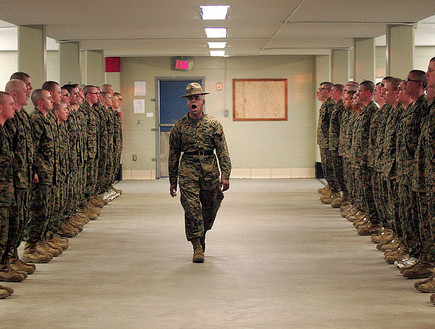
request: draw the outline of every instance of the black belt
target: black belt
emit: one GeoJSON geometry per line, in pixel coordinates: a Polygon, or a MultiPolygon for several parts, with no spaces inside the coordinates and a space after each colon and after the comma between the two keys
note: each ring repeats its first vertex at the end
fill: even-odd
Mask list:
{"type": "Polygon", "coordinates": [[[196,155],[201,156],[208,155],[212,155],[215,153],[211,150],[197,150],[199,151],[188,152],[184,152],[184,154],[189,155],[196,155]]]}

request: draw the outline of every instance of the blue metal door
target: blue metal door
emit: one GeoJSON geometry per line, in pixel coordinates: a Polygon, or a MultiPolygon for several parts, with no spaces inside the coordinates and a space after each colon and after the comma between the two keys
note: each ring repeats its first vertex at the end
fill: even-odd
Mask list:
{"type": "Polygon", "coordinates": [[[158,80],[159,94],[159,127],[158,134],[159,138],[158,145],[159,162],[157,166],[157,178],[168,177],[168,171],[167,167],[168,163],[169,147],[169,134],[170,130],[176,121],[186,115],[188,111],[185,98],[180,98],[180,96],[185,94],[186,87],[189,83],[194,82],[203,83],[202,79],[188,79],[166,80],[160,79],[162,80],[158,80]]]}

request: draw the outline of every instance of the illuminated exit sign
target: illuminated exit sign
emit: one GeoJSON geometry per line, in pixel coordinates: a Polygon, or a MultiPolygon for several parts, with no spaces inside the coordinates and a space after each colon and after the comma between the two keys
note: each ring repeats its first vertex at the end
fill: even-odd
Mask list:
{"type": "Polygon", "coordinates": [[[171,60],[171,69],[174,70],[178,70],[185,71],[192,70],[193,66],[193,58],[187,57],[172,57],[171,60]]]}

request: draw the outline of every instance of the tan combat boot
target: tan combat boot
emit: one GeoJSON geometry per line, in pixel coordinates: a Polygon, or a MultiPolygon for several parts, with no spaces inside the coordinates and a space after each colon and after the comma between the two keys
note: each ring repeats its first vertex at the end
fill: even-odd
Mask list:
{"type": "Polygon", "coordinates": [[[28,274],[31,274],[35,271],[36,267],[34,264],[28,264],[19,259],[17,248],[14,248],[13,256],[12,256],[10,260],[10,264],[11,268],[15,271],[24,271],[28,274]]]}
{"type": "Polygon", "coordinates": [[[24,280],[27,276],[28,275],[23,273],[25,272],[17,272],[13,270],[12,269],[9,264],[8,260],[3,259],[2,262],[3,262],[0,266],[0,281],[11,282],[20,282],[24,280]]]}
{"type": "Polygon", "coordinates": [[[204,253],[201,244],[200,238],[194,238],[196,239],[192,239],[191,242],[193,246],[193,257],[192,261],[195,263],[203,263],[204,261],[204,253]]]}
{"type": "Polygon", "coordinates": [[[6,298],[13,294],[14,292],[13,288],[1,285],[0,286],[0,298],[6,298]]]}
{"type": "Polygon", "coordinates": [[[51,254],[43,253],[39,252],[36,246],[36,242],[26,242],[26,243],[23,254],[22,259],[24,262],[35,263],[46,263],[52,260],[53,256],[51,254]]]}
{"type": "Polygon", "coordinates": [[[111,187],[114,192],[115,190],[115,192],[120,194],[121,195],[123,193],[122,190],[114,188],[113,184],[111,187]]]}

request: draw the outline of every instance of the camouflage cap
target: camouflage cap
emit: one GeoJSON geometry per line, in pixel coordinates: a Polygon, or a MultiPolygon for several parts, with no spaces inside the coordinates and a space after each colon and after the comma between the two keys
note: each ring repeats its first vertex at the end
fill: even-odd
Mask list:
{"type": "Polygon", "coordinates": [[[186,95],[183,95],[179,97],[181,98],[185,98],[196,95],[205,95],[210,93],[203,92],[202,87],[199,83],[195,83],[195,82],[193,83],[189,83],[186,88],[186,95]]]}

